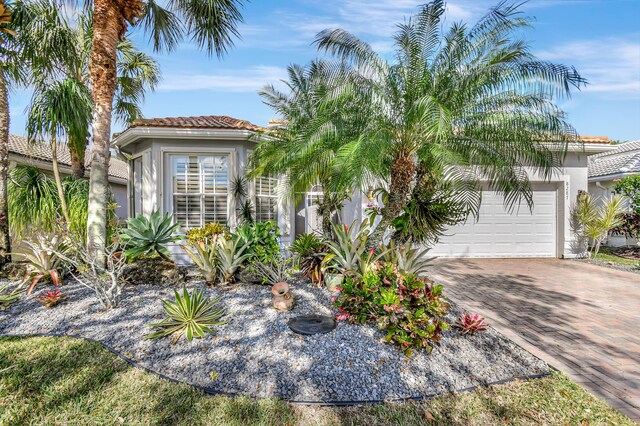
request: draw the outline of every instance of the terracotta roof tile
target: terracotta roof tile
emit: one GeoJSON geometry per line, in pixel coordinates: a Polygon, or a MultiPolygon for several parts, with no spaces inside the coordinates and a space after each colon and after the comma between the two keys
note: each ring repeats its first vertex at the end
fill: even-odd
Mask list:
{"type": "Polygon", "coordinates": [[[580,140],[584,143],[593,144],[611,144],[611,141],[609,137],[605,136],[597,136],[579,135],[580,140]]]}
{"type": "Polygon", "coordinates": [[[194,116],[192,117],[175,117],[157,118],[139,119],[134,121],[131,127],[160,127],[183,128],[214,129],[231,129],[255,131],[263,130],[263,128],[247,121],[225,116],[194,116]]]}
{"type": "MultiPolygon", "coordinates": [[[[9,135],[9,153],[16,154],[24,157],[27,159],[32,159],[49,162],[53,160],[50,146],[47,142],[39,141],[29,142],[27,138],[15,135],[9,135]]],[[[126,162],[112,156],[110,163],[109,172],[110,176],[128,180],[128,166],[126,162]]],[[[71,167],[71,159],[68,147],[65,143],[59,143],[57,155],[59,164],[65,166],[71,167]]],[[[86,160],[87,171],[90,167],[90,158],[87,151],[86,160]]]]}

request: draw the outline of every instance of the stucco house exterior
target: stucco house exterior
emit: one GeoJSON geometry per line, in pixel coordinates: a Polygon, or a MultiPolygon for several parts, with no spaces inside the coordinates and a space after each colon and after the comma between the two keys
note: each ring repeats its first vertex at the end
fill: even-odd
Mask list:
{"type": "Polygon", "coordinates": [[[605,152],[592,155],[589,158],[588,172],[589,192],[593,197],[610,197],[613,192],[613,186],[617,181],[626,176],[640,174],[640,140],[635,140],[622,143],[618,145],[614,145],[612,150],[605,152]]]}
{"type": "MultiPolygon", "coordinates": [[[[10,170],[14,168],[18,165],[28,165],[36,167],[48,174],[53,174],[52,155],[50,144],[43,141],[29,141],[26,137],[15,135],[9,135],[9,166],[10,170]]],[[[109,173],[109,182],[117,204],[116,214],[119,218],[126,219],[128,212],[128,198],[127,194],[128,170],[128,165],[125,161],[112,157],[110,162],[109,173]]],[[[71,158],[69,150],[66,144],[58,143],[57,154],[60,171],[63,178],[72,174],[71,167],[71,158]]],[[[87,154],[86,173],[87,178],[90,167],[89,159],[87,154]]]]}
{"type": "MultiPolygon", "coordinates": [[[[225,116],[203,116],[199,117],[175,117],[137,120],[132,126],[113,138],[113,147],[131,156],[129,171],[129,215],[147,214],[156,209],[173,214],[184,230],[215,220],[232,227],[236,225],[235,212],[236,204],[230,188],[234,177],[243,174],[256,141],[256,135],[262,128],[249,122],[225,116]]],[[[509,212],[504,208],[502,197],[487,186],[484,191],[479,220],[452,227],[431,252],[436,257],[574,257],[576,249],[570,227],[570,208],[580,192],[588,189],[588,155],[605,152],[611,149],[608,138],[584,138],[584,143],[570,147],[562,168],[549,182],[530,172],[534,193],[534,208],[532,213],[526,205],[509,212]]],[[[283,244],[288,244],[300,233],[320,229],[313,205],[322,192],[312,189],[300,204],[279,200],[275,192],[275,178],[261,178],[249,184],[249,197],[255,206],[257,220],[275,220],[281,229],[283,244]]],[[[346,223],[365,218],[367,205],[370,201],[364,194],[356,192],[341,212],[341,220],[346,223]]]]}

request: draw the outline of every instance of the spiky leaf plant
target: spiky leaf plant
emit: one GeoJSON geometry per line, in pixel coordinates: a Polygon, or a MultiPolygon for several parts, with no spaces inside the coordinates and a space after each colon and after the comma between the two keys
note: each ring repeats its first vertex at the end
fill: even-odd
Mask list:
{"type": "Polygon", "coordinates": [[[50,290],[43,293],[36,298],[37,302],[40,303],[47,308],[51,308],[58,304],[65,296],[60,289],[57,289],[52,291],[50,290]]]}
{"type": "Polygon", "coordinates": [[[210,284],[214,283],[216,279],[218,271],[218,244],[214,238],[213,242],[198,241],[191,244],[191,247],[184,246],[180,246],[197,266],[204,277],[206,282],[210,284]]]}
{"type": "Polygon", "coordinates": [[[208,334],[213,334],[213,327],[227,323],[220,320],[225,312],[222,308],[215,308],[220,299],[209,300],[210,298],[204,296],[204,289],[195,289],[191,296],[185,286],[183,288],[182,295],[175,289],[175,301],[161,300],[168,317],[157,323],[149,325],[157,331],[144,337],[151,339],[173,336],[172,344],[175,344],[183,334],[189,342],[194,338],[203,338],[208,334]]]}
{"type": "Polygon", "coordinates": [[[252,255],[249,251],[249,243],[242,244],[243,240],[239,238],[220,238],[218,241],[218,269],[222,277],[222,283],[227,284],[233,282],[236,273],[240,268],[252,255]]]}
{"type": "Polygon", "coordinates": [[[19,287],[15,288],[9,292],[8,289],[10,284],[6,284],[0,287],[0,311],[1,311],[7,308],[18,300],[20,296],[19,293],[19,287]]]}
{"type": "Polygon", "coordinates": [[[420,248],[412,248],[411,241],[409,241],[403,245],[396,245],[392,239],[389,245],[388,250],[384,251],[382,258],[385,262],[391,263],[397,266],[400,271],[408,274],[419,275],[417,276],[423,275],[427,272],[428,264],[431,260],[426,257],[427,253],[431,248],[418,249],[420,248]]]}
{"type": "Polygon", "coordinates": [[[68,250],[68,246],[62,237],[58,235],[49,236],[38,234],[33,241],[25,240],[21,241],[21,249],[18,254],[24,257],[28,269],[28,273],[20,287],[24,285],[30,280],[32,280],[27,290],[27,295],[31,294],[36,285],[44,278],[50,278],[54,285],[58,286],[62,283],[62,279],[64,264],[58,253],[66,253],[68,250]]]}
{"type": "Polygon", "coordinates": [[[158,256],[170,261],[170,255],[165,245],[181,240],[181,237],[173,235],[180,224],[172,224],[172,217],[166,213],[162,216],[157,209],[147,218],[141,215],[137,215],[133,218],[127,219],[127,228],[123,229],[121,233],[121,240],[126,245],[125,256],[129,259],[134,260],[144,256],[153,257],[158,256]]]}
{"type": "Polygon", "coordinates": [[[472,334],[476,332],[483,332],[487,330],[488,324],[483,317],[477,314],[471,314],[467,312],[462,312],[459,318],[454,327],[458,329],[462,335],[468,335],[472,334]]]}

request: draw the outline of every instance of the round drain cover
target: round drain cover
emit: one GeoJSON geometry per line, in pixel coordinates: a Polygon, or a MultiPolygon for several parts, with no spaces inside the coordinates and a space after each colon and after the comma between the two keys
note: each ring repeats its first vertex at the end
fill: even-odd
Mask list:
{"type": "Polygon", "coordinates": [[[336,322],[332,317],[321,315],[302,315],[289,320],[288,324],[292,331],[299,334],[307,335],[311,335],[331,332],[336,326],[336,322]]]}

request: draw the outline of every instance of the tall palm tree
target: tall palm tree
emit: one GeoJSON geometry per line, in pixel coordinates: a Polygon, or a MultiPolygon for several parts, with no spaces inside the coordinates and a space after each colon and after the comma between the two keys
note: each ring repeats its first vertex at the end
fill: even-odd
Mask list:
{"type": "MultiPolygon", "coordinates": [[[[7,190],[8,168],[8,159],[9,153],[8,149],[9,129],[9,110],[8,93],[5,72],[5,60],[0,63],[0,268],[6,263],[11,262],[11,243],[8,219],[8,207],[7,190]]],[[[6,56],[6,50],[7,38],[11,38],[15,35],[15,31],[9,27],[12,21],[11,11],[7,6],[4,0],[0,0],[0,49],[2,49],[2,55],[6,56]]]]}
{"type": "Polygon", "coordinates": [[[525,168],[531,168],[545,178],[550,178],[560,165],[569,143],[577,140],[576,132],[553,100],[558,97],[569,96],[572,88],[579,88],[585,81],[574,68],[539,60],[530,53],[529,45],[515,32],[530,24],[530,19],[521,15],[517,5],[502,3],[492,9],[473,26],[460,23],[444,26],[445,1],[435,0],[421,7],[419,12],[398,27],[394,40],[394,61],[388,61],[375,52],[371,46],[348,32],[340,29],[326,30],[318,34],[316,42],[319,49],[348,64],[351,73],[343,91],[355,91],[363,98],[361,113],[355,117],[361,121],[359,136],[343,146],[338,155],[342,179],[356,181],[368,171],[388,182],[378,237],[405,211],[414,188],[424,180],[417,178],[429,164],[456,165],[444,168],[443,176],[455,185],[459,204],[477,214],[480,200],[480,181],[485,180],[504,196],[505,204],[511,207],[523,200],[532,207],[532,192],[525,168]]]}
{"type": "Polygon", "coordinates": [[[109,148],[114,97],[117,85],[117,48],[119,41],[123,39],[129,27],[141,26],[149,34],[155,50],[173,50],[186,35],[210,54],[222,55],[233,42],[233,37],[238,36],[237,25],[243,20],[238,6],[243,4],[243,0],[175,0],[168,2],[168,8],[164,8],[155,0],[92,0],[84,3],[93,10],[93,37],[90,76],[94,105],[92,128],[93,144],[91,155],[89,207],[87,244],[91,254],[97,258],[103,258],[106,238],[108,171],[110,156],[109,148]]]}
{"type": "Polygon", "coordinates": [[[339,184],[332,182],[335,155],[343,142],[348,128],[343,124],[349,110],[349,104],[333,102],[329,103],[324,101],[335,84],[336,77],[340,71],[339,65],[324,61],[316,60],[306,66],[292,65],[288,67],[288,80],[283,82],[287,87],[286,93],[277,89],[272,85],[265,86],[259,93],[264,103],[277,113],[284,123],[267,129],[265,136],[258,145],[252,156],[252,176],[286,176],[287,188],[285,195],[299,201],[310,188],[319,184],[324,195],[318,202],[318,211],[322,219],[322,230],[327,236],[331,234],[333,214],[341,209],[344,201],[350,194],[352,188],[338,188],[339,184]]]}

